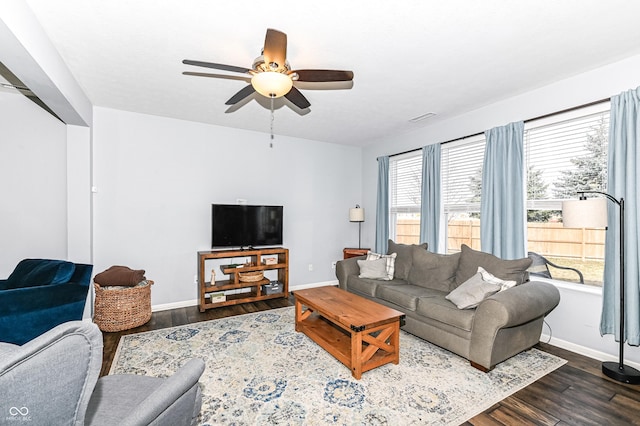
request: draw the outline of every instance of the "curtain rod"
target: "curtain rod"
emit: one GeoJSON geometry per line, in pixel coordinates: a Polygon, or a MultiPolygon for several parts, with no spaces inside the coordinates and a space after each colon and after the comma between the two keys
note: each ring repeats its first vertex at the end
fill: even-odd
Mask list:
{"type": "MultiPolygon", "coordinates": [[[[524,119],[524,123],[538,120],[550,117],[559,114],[565,113],[584,108],[600,104],[605,102],[609,102],[611,98],[610,97],[588,103],[551,113],[546,114],[525,120],[524,119]]],[[[484,134],[484,132],[479,132],[473,134],[445,141],[440,143],[442,145],[454,142],[473,137],[479,136],[484,134]]],[[[393,157],[410,153],[418,151],[422,149],[422,147],[401,152],[389,155],[389,157],[393,157]]]]}

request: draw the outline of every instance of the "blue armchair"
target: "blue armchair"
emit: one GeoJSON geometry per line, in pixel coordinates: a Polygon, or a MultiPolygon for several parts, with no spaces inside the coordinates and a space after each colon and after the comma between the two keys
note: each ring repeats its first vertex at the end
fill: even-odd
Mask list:
{"type": "Polygon", "coordinates": [[[92,265],[80,264],[59,260],[39,259],[23,259],[6,280],[0,280],[0,341],[21,345],[64,322],[82,319],[85,304],[91,280],[92,265]]]}

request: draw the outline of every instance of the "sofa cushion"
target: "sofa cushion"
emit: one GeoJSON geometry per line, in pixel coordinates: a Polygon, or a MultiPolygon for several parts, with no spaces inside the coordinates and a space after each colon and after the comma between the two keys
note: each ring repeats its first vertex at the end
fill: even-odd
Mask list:
{"type": "Polygon", "coordinates": [[[457,285],[462,284],[477,273],[478,267],[482,267],[495,276],[504,280],[512,280],[519,284],[525,281],[527,274],[526,270],[531,264],[532,260],[527,258],[512,260],[503,260],[491,254],[474,250],[463,243],[459,263],[455,278],[457,285]]]}
{"type": "Polygon", "coordinates": [[[503,280],[495,276],[487,271],[482,267],[478,267],[478,272],[482,277],[482,279],[486,282],[501,286],[500,291],[502,291],[515,286],[517,281],[511,280],[503,280]]]}
{"type": "Polygon", "coordinates": [[[413,250],[413,263],[408,278],[408,282],[419,286],[442,291],[449,292],[455,283],[456,273],[460,257],[459,253],[449,255],[437,254],[424,250],[413,250]]]}
{"type": "Polygon", "coordinates": [[[458,309],[451,301],[447,300],[444,294],[442,296],[430,298],[419,298],[415,313],[423,316],[462,330],[469,332],[471,331],[476,310],[471,309],[465,310],[458,309]]]}
{"type": "Polygon", "coordinates": [[[374,297],[376,296],[377,289],[379,285],[393,285],[408,284],[403,280],[399,280],[395,279],[390,281],[385,281],[372,279],[360,278],[354,275],[352,275],[347,278],[347,290],[352,292],[367,296],[374,297]]]}
{"type": "Polygon", "coordinates": [[[481,271],[476,273],[476,274],[449,293],[446,297],[446,299],[451,301],[460,309],[471,309],[476,307],[486,298],[500,291],[502,285],[484,281],[481,271]]]}
{"type": "Polygon", "coordinates": [[[376,297],[392,303],[405,309],[408,309],[414,311],[416,308],[417,302],[420,297],[441,297],[443,296],[442,292],[410,284],[397,284],[387,285],[384,283],[377,286],[376,293],[376,297]]]}
{"type": "Polygon", "coordinates": [[[366,259],[368,261],[373,260],[384,259],[386,262],[386,273],[389,280],[393,279],[394,275],[395,265],[395,260],[397,256],[395,253],[385,255],[368,251],[366,259]]]}
{"type": "Polygon", "coordinates": [[[395,261],[395,268],[394,277],[399,279],[406,280],[408,279],[409,274],[413,261],[413,251],[416,250],[426,251],[428,247],[427,243],[416,245],[400,244],[390,240],[388,242],[388,254],[394,253],[398,254],[395,261]]]}
{"type": "Polygon", "coordinates": [[[75,264],[67,261],[60,260],[38,259],[23,259],[16,267],[7,280],[8,284],[6,288],[9,289],[39,286],[53,284],[60,284],[69,282],[75,270],[75,264]]]}
{"type": "Polygon", "coordinates": [[[359,274],[359,278],[363,278],[383,280],[388,280],[390,279],[387,273],[387,259],[383,258],[372,260],[357,260],[360,272],[359,274]]]}

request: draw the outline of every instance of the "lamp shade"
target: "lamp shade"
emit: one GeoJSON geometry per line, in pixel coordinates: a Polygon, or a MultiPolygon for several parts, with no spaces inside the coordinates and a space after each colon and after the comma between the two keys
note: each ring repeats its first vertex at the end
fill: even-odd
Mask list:
{"type": "Polygon", "coordinates": [[[603,198],[589,198],[584,200],[571,200],[563,201],[562,206],[562,214],[563,226],[569,228],[607,228],[607,199],[603,198]]]}
{"type": "Polygon", "coordinates": [[[264,96],[271,98],[278,98],[283,96],[289,92],[293,86],[293,82],[290,76],[279,72],[270,71],[266,71],[255,74],[250,81],[256,91],[264,96]]]}
{"type": "Polygon", "coordinates": [[[364,222],[364,209],[359,207],[355,207],[357,208],[350,208],[349,211],[349,218],[350,222],[364,222]]]}

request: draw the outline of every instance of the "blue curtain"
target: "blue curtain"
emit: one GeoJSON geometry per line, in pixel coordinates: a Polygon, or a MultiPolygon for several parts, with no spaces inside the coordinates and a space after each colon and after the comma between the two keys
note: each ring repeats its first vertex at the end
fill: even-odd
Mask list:
{"type": "MultiPolygon", "coordinates": [[[[640,274],[639,269],[640,259],[639,240],[640,204],[637,194],[640,182],[640,111],[640,87],[611,98],[608,165],[608,193],[618,199],[625,198],[625,257],[623,261],[625,265],[625,335],[621,337],[631,345],[640,346],[640,274]]],[[[619,209],[610,202],[608,213],[608,229],[605,243],[606,247],[603,292],[603,305],[600,328],[602,334],[614,334],[616,341],[620,341],[619,324],[620,287],[619,276],[620,272],[619,231],[619,209]]]]}
{"type": "Polygon", "coordinates": [[[526,189],[524,183],[524,123],[520,121],[486,131],[486,144],[482,175],[480,231],[482,251],[488,252],[505,259],[513,259],[525,257],[526,237],[526,220],[525,203],[526,189]]]}
{"type": "Polygon", "coordinates": [[[421,199],[420,230],[420,242],[426,242],[430,251],[434,252],[438,252],[438,247],[440,231],[441,179],[440,173],[441,167],[441,144],[433,144],[422,148],[422,176],[421,199]]]}
{"type": "Polygon", "coordinates": [[[378,157],[378,172],[377,195],[376,218],[375,252],[385,254],[388,248],[389,228],[389,156],[378,157]]]}

